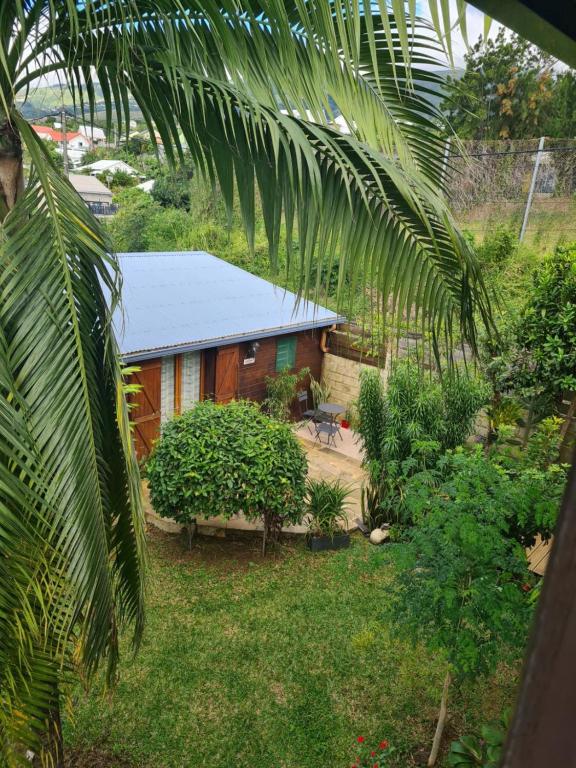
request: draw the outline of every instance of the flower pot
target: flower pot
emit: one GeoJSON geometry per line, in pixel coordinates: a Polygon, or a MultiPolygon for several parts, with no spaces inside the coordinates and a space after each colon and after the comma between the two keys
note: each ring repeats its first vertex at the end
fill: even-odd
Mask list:
{"type": "Polygon", "coordinates": [[[349,429],[350,425],[349,421],[345,419],[342,419],[340,423],[340,426],[345,429],[349,429]]]}
{"type": "Polygon", "coordinates": [[[329,550],[336,550],[348,547],[350,543],[350,534],[345,532],[331,535],[323,535],[319,536],[311,535],[307,536],[307,545],[310,550],[315,552],[329,550]]]}

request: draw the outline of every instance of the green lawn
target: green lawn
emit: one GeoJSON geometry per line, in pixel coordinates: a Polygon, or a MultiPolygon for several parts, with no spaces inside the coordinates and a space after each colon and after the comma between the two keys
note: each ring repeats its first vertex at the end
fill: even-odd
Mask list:
{"type": "MultiPolygon", "coordinates": [[[[397,768],[422,765],[431,737],[444,671],[442,660],[432,658],[424,651],[392,642],[380,617],[399,544],[377,549],[356,536],[349,551],[311,555],[300,543],[284,545],[281,553],[264,561],[258,555],[259,541],[198,540],[191,555],[181,539],[155,533],[150,540],[151,563],[147,628],[143,645],[136,659],[124,658],[119,686],[107,697],[95,685],[90,694],[75,694],[75,720],[66,725],[66,743],[80,751],[96,746],[145,768],[348,768],[354,760],[353,742],[359,734],[376,741],[385,738],[398,749],[391,764],[397,768]]],[[[511,699],[516,676],[509,670],[501,670],[497,677],[462,692],[452,703],[454,716],[447,729],[452,737],[462,728],[496,716],[511,699]]]]}

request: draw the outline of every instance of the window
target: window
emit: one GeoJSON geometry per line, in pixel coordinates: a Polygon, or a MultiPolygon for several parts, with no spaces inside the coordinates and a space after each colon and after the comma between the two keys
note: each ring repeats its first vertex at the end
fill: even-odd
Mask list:
{"type": "Polygon", "coordinates": [[[277,338],[276,363],[276,371],[279,372],[288,369],[294,369],[296,362],[296,337],[292,335],[292,337],[277,338]]]}

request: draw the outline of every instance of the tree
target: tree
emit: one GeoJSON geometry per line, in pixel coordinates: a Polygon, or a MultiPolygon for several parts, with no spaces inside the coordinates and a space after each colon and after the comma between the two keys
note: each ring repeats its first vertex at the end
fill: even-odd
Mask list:
{"type": "Polygon", "coordinates": [[[18,100],[39,78],[56,78],[71,91],[82,114],[93,114],[103,98],[107,124],[128,137],[130,104],[135,102],[153,136],[157,130],[171,166],[184,159],[185,147],[198,171],[217,181],[230,210],[237,194],[250,248],[253,244],[255,188],[260,190],[272,264],[277,260],[280,227],[285,226],[290,259],[297,234],[301,292],[311,292],[316,281],[310,265],[329,245],[341,249],[340,265],[354,276],[374,275],[385,308],[419,307],[421,323],[435,336],[454,327],[474,345],[477,318],[492,325],[488,295],[472,252],[454,225],[440,190],[444,176],[439,114],[427,99],[435,46],[430,30],[412,15],[366,16],[343,0],[332,0],[332,14],[324,4],[273,2],[267,4],[163,0],[84,0],[13,0],[0,10],[0,212],[2,268],[0,272],[0,474],[0,754],[5,765],[17,765],[24,747],[62,765],[62,745],[58,719],[61,685],[68,670],[79,667],[87,680],[105,658],[109,683],[115,677],[120,629],[131,624],[137,644],[143,625],[143,529],[137,467],[132,448],[118,352],[109,318],[120,297],[119,269],[106,233],[50,159],[49,153],[18,110],[18,100]],[[328,93],[354,128],[354,135],[341,135],[330,126],[328,93]],[[23,147],[30,153],[31,165],[27,180],[23,174],[23,147]],[[410,43],[418,40],[417,63],[410,67],[410,43]],[[290,105],[287,115],[279,111],[278,102],[290,105]]]}
{"type": "Polygon", "coordinates": [[[152,197],[164,207],[168,207],[181,209],[189,211],[191,204],[191,188],[190,184],[193,174],[193,169],[188,165],[181,165],[175,169],[163,167],[157,173],[151,193],[152,197]]]}
{"type": "Polygon", "coordinates": [[[119,205],[119,210],[107,226],[115,248],[119,252],[143,251],[150,250],[150,245],[148,235],[148,228],[155,214],[162,212],[160,206],[152,200],[149,194],[139,189],[129,188],[115,194],[114,201],[119,205]]]}
{"type": "Polygon", "coordinates": [[[307,462],[304,451],[289,424],[275,420],[264,414],[256,403],[234,402],[226,406],[216,405],[208,399],[166,424],[146,467],[152,503],[159,516],[173,518],[187,526],[198,517],[222,516],[227,519],[242,513],[248,521],[263,522],[263,555],[268,541],[277,539],[284,525],[300,523],[305,512],[304,503],[307,462]]]}
{"type": "Polygon", "coordinates": [[[514,656],[524,643],[532,607],[523,589],[529,577],[524,549],[510,534],[510,523],[522,511],[510,505],[511,499],[522,503],[522,482],[518,480],[513,493],[509,483],[494,481],[499,473],[477,450],[472,456],[458,452],[445,458],[448,468],[447,479],[436,488],[426,485],[427,478],[413,478],[406,492],[414,511],[416,524],[412,530],[405,560],[395,578],[388,611],[392,625],[400,634],[424,643],[432,652],[441,652],[446,658],[447,668],[436,731],[428,764],[434,766],[441,741],[451,683],[490,673],[502,659],[514,656]]]}
{"type": "Polygon", "coordinates": [[[464,75],[460,78],[447,78],[447,92],[442,106],[456,134],[463,139],[508,139],[531,138],[545,135],[545,126],[549,124],[550,106],[553,100],[554,78],[553,69],[554,59],[516,34],[511,36],[502,27],[495,39],[479,40],[465,56],[466,65],[464,75]]]}

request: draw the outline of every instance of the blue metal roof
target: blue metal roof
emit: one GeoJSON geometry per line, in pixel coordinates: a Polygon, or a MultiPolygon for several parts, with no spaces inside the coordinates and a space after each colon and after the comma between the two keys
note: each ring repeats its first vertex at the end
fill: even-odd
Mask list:
{"type": "Polygon", "coordinates": [[[203,251],[178,252],[120,253],[118,257],[123,278],[123,311],[116,310],[113,320],[122,355],[127,360],[140,359],[228,344],[327,326],[345,319],[334,312],[311,302],[297,301],[296,295],[203,251]]]}

